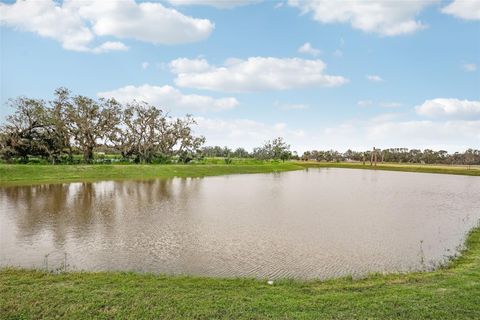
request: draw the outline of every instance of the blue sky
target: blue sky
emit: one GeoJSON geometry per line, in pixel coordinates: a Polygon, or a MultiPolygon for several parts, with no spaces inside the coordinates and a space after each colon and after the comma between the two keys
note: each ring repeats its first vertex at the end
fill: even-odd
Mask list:
{"type": "Polygon", "coordinates": [[[480,149],[480,0],[448,1],[336,1],[310,0],[269,1],[173,0],[156,2],[125,0],[100,1],[84,0],[53,1],[49,0],[3,1],[0,8],[1,26],[1,118],[8,114],[7,99],[21,95],[49,99],[56,87],[65,86],[80,95],[114,97],[122,101],[143,100],[161,106],[175,116],[191,113],[198,119],[197,132],[206,136],[208,145],[244,146],[249,149],[277,136],[282,136],[299,152],[309,149],[362,149],[396,147],[441,149],[459,151],[471,147],[480,149]]]}

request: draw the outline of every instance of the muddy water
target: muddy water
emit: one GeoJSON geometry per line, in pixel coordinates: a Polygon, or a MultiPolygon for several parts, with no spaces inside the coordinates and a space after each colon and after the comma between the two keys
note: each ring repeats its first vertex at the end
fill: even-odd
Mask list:
{"type": "Polygon", "coordinates": [[[428,269],[437,266],[456,253],[466,234],[480,220],[480,181],[479,177],[342,169],[330,168],[270,174],[236,175],[215,177],[142,181],[119,181],[54,184],[12,187],[0,187],[0,266],[45,267],[52,269],[63,267],[66,252],[68,270],[129,270],[147,272],[215,276],[243,276],[265,278],[327,278],[347,275],[360,276],[370,272],[393,272],[428,269]]]}

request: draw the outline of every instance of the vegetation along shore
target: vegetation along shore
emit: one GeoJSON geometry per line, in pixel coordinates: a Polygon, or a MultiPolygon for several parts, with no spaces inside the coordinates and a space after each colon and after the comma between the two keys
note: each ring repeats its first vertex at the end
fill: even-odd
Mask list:
{"type": "Polygon", "coordinates": [[[199,177],[232,174],[263,173],[279,172],[295,170],[301,170],[307,168],[343,168],[400,171],[480,176],[480,166],[474,166],[426,165],[412,164],[380,164],[376,166],[365,165],[361,163],[333,162],[305,162],[301,161],[271,162],[232,160],[231,164],[221,164],[221,158],[218,165],[214,163],[198,164],[140,165],[131,164],[105,165],[44,165],[0,164],[0,184],[6,185],[63,182],[105,180],[169,178],[178,177],[199,177]]]}

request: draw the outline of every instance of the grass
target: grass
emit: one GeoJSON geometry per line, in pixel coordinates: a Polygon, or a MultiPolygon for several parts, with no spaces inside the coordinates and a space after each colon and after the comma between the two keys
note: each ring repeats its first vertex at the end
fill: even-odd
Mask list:
{"type": "Polygon", "coordinates": [[[386,275],[373,275],[361,280],[344,278],[321,282],[317,281],[303,282],[287,280],[268,285],[265,281],[250,279],[225,279],[169,276],[127,273],[68,273],[56,274],[30,270],[4,269],[0,271],[0,315],[2,319],[50,319],[57,318],[82,319],[295,319],[480,319],[480,228],[471,231],[466,241],[467,251],[447,267],[433,272],[386,275]]]}
{"type": "Polygon", "coordinates": [[[7,184],[11,185],[50,182],[64,182],[97,180],[145,179],[160,178],[185,177],[199,177],[232,174],[259,173],[265,173],[286,171],[303,169],[301,167],[291,162],[279,163],[281,162],[264,162],[266,163],[214,164],[203,164],[181,165],[172,164],[164,165],[54,165],[30,165],[0,164],[0,184],[7,184]]]}
{"type": "Polygon", "coordinates": [[[330,167],[339,168],[360,169],[375,170],[400,171],[407,172],[433,173],[444,174],[467,175],[476,176],[480,176],[480,166],[476,165],[469,166],[463,165],[457,165],[419,164],[397,163],[389,163],[377,164],[377,166],[370,166],[369,162],[364,165],[360,162],[301,162],[299,161],[294,163],[305,168],[328,168],[330,167]]]}
{"type": "Polygon", "coordinates": [[[111,165],[106,164],[98,165],[64,165],[0,164],[0,185],[11,185],[24,184],[66,182],[96,180],[144,179],[182,177],[200,177],[230,174],[263,173],[278,172],[294,170],[300,170],[306,168],[323,168],[327,167],[380,170],[433,173],[467,175],[480,176],[480,166],[464,166],[432,165],[387,163],[374,166],[343,162],[338,163],[293,161],[289,162],[265,162],[249,159],[233,159],[231,164],[225,164],[223,159],[212,158],[202,164],[194,164],[182,165],[174,164],[162,165],[158,164],[150,165],[117,164],[111,165]]]}

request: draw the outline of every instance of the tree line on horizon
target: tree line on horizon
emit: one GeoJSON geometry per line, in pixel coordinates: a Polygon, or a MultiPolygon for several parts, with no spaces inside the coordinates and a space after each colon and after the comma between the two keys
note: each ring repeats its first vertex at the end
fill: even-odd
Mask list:
{"type": "MultiPolygon", "coordinates": [[[[421,149],[395,148],[389,148],[385,149],[375,149],[377,156],[377,162],[407,163],[426,164],[447,164],[470,165],[480,165],[480,150],[474,149],[468,149],[464,152],[449,153],[444,150],[437,151],[429,149],[419,150],[421,149]]],[[[333,150],[316,150],[306,151],[300,156],[294,151],[292,152],[288,151],[291,159],[305,161],[330,162],[355,161],[356,162],[370,162],[372,158],[372,150],[362,151],[354,151],[349,149],[345,152],[341,152],[333,150]]],[[[242,148],[231,149],[227,147],[215,146],[209,146],[201,148],[204,155],[210,157],[222,157],[227,158],[231,157],[242,158],[252,158],[259,159],[255,148],[253,152],[249,152],[242,148]]]]}
{"type": "Polygon", "coordinates": [[[376,153],[377,162],[410,163],[421,164],[446,164],[469,165],[480,165],[480,150],[470,148],[463,152],[448,153],[445,149],[437,151],[429,149],[419,150],[421,149],[396,148],[378,149],[359,152],[350,149],[343,153],[331,150],[327,151],[312,150],[304,152],[300,159],[307,161],[315,161],[336,162],[345,161],[368,162],[372,161],[372,153],[376,153]]]}
{"type": "Polygon", "coordinates": [[[53,100],[47,101],[23,97],[9,100],[8,104],[14,111],[0,128],[0,158],[6,162],[28,163],[31,158],[40,158],[53,164],[62,163],[91,163],[95,161],[95,153],[120,155],[119,161],[138,163],[163,163],[174,162],[187,163],[193,160],[201,160],[206,157],[224,158],[226,163],[230,163],[232,158],[248,158],[260,160],[295,160],[332,162],[349,161],[370,161],[373,151],[380,162],[425,163],[479,165],[480,161],[480,150],[469,149],[462,153],[458,152],[451,154],[443,150],[439,151],[399,148],[369,151],[352,151],[340,152],[332,150],[323,151],[319,150],[306,151],[300,156],[280,137],[267,141],[261,146],[254,148],[252,153],[241,147],[234,149],[217,146],[204,146],[206,138],[194,134],[195,119],[190,115],[180,118],[172,118],[160,108],[147,103],[134,101],[124,104],[112,99],[94,99],[80,95],[72,95],[70,90],[62,87],[55,90],[53,100]]]}

